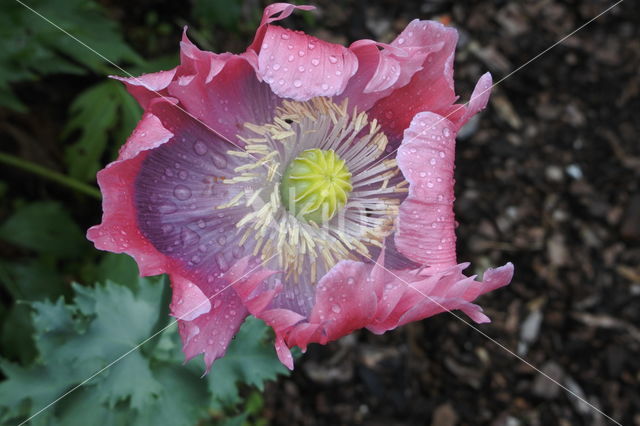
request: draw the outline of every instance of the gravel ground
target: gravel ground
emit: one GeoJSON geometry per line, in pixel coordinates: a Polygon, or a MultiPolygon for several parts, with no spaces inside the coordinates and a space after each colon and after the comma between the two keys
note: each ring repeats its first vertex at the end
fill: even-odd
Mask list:
{"type": "Polygon", "coordinates": [[[611,1],[406,1],[351,1],[338,4],[321,3],[323,14],[312,33],[345,43],[361,37],[390,41],[412,18],[437,19],[457,27],[461,34],[456,63],[456,79],[459,93],[466,100],[477,78],[488,69],[496,81],[505,78],[494,90],[490,107],[463,131],[458,141],[456,207],[459,223],[459,260],[470,261],[477,270],[511,261],[517,266],[512,286],[484,296],[480,302],[494,322],[474,329],[448,313],[379,336],[363,331],[323,347],[313,346],[300,361],[291,378],[272,385],[267,391],[268,413],[274,424],[428,424],[443,426],[458,424],[523,425],[614,424],[515,357],[514,352],[576,394],[625,425],[640,425],[640,239],[640,121],[636,115],[640,109],[640,4],[628,0],[520,70],[520,66],[611,5],[611,1]]]}

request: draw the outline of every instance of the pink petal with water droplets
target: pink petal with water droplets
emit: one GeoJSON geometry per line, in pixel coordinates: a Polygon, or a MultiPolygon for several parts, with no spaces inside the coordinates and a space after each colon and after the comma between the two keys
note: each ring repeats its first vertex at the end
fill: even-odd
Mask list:
{"type": "Polygon", "coordinates": [[[211,310],[211,302],[199,288],[191,281],[177,274],[173,274],[171,281],[172,287],[172,291],[171,314],[175,317],[181,320],[190,321],[211,310]]]}
{"type": "Polygon", "coordinates": [[[443,114],[448,111],[457,98],[454,91],[453,72],[453,63],[458,35],[456,30],[431,21],[413,21],[392,44],[401,46],[411,43],[417,46],[424,45],[437,45],[441,48],[427,56],[422,65],[422,69],[414,73],[410,82],[394,91],[388,96],[380,100],[371,110],[371,114],[379,120],[389,139],[400,141],[403,132],[417,113],[424,111],[430,111],[443,114]]]}
{"type": "Polygon", "coordinates": [[[395,235],[396,246],[400,252],[415,262],[435,268],[447,268],[456,264],[456,250],[455,219],[453,209],[454,193],[455,127],[449,120],[430,112],[424,112],[417,115],[405,133],[397,155],[398,165],[410,185],[408,197],[402,202],[397,222],[398,229],[395,235]]]}
{"type": "Polygon", "coordinates": [[[342,92],[346,86],[349,79],[356,71],[358,64],[356,56],[343,46],[323,41],[303,33],[292,31],[281,27],[269,25],[266,29],[261,46],[257,51],[258,55],[258,73],[263,80],[269,84],[274,93],[281,97],[303,101],[319,96],[331,97],[342,92]]]}
{"type": "Polygon", "coordinates": [[[391,44],[380,43],[370,40],[360,40],[353,43],[349,48],[358,58],[359,65],[357,73],[353,76],[343,94],[339,96],[338,101],[348,97],[350,104],[357,106],[359,110],[369,110],[375,102],[390,95],[395,90],[407,85],[415,74],[425,67],[437,62],[436,58],[442,55],[443,49],[448,48],[447,40],[456,37],[455,29],[445,27],[437,22],[413,20],[405,29],[391,44]]]}
{"type": "Polygon", "coordinates": [[[149,101],[155,97],[168,96],[168,92],[165,90],[174,78],[177,68],[169,70],[146,74],[136,77],[131,77],[109,76],[112,78],[123,82],[126,86],[127,90],[138,102],[142,108],[147,108],[149,101]]]}

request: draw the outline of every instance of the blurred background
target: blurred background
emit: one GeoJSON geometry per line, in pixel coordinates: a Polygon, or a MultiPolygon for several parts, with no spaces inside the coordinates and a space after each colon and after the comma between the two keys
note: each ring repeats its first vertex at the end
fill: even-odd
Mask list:
{"type": "MultiPolygon", "coordinates": [[[[478,77],[489,69],[497,82],[488,109],[469,123],[459,135],[456,177],[459,261],[470,261],[477,271],[511,261],[517,266],[513,283],[479,301],[493,321],[479,329],[624,425],[640,425],[640,25],[640,3],[626,0],[584,29],[510,76],[512,72],[614,3],[600,0],[453,1],[439,0],[414,1],[348,0],[339,2],[317,1],[318,13],[298,13],[283,23],[330,41],[347,44],[363,37],[389,42],[413,19],[436,19],[460,31],[455,67],[457,91],[466,101],[478,77]]],[[[2,0],[0,14],[0,423],[12,425],[20,423],[168,323],[166,283],[163,278],[138,279],[136,267],[128,257],[99,253],[84,238],[85,229],[101,220],[100,199],[94,173],[111,161],[142,113],[120,84],[105,77],[122,72],[14,0],[2,0]]],[[[378,336],[362,331],[325,346],[312,346],[289,376],[275,359],[268,330],[258,320],[247,323],[226,356],[204,380],[199,360],[184,365],[174,327],[35,418],[31,424],[165,424],[169,425],[250,424],[496,425],[614,424],[448,313],[378,336]]],[[[111,0],[23,0],[28,5],[133,75],[176,66],[182,26],[189,25],[189,37],[204,50],[242,52],[251,40],[266,2],[254,0],[131,1],[111,0]]]]}

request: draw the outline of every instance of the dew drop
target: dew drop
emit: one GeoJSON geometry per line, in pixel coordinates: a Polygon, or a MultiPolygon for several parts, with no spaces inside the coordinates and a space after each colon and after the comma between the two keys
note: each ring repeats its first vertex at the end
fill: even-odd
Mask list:
{"type": "Polygon", "coordinates": [[[301,87],[302,83],[300,80],[295,80],[293,83],[294,87],[298,88],[301,87]]]}
{"type": "Polygon", "coordinates": [[[349,285],[353,285],[355,283],[355,279],[353,277],[349,277],[347,280],[347,284],[349,285]]]}
{"type": "Polygon", "coordinates": [[[224,236],[220,236],[217,240],[218,244],[222,245],[226,244],[226,238],[224,236]]]}
{"type": "Polygon", "coordinates": [[[278,81],[279,85],[282,85],[280,86],[284,85],[285,81],[282,79],[278,81]]]}
{"type": "Polygon", "coordinates": [[[215,153],[213,154],[212,155],[212,159],[214,164],[218,169],[222,169],[226,168],[227,164],[227,161],[222,155],[215,153]]]}
{"type": "Polygon", "coordinates": [[[426,177],[426,173],[424,172],[420,172],[420,177],[424,177],[422,178],[426,177]]]}
{"type": "Polygon", "coordinates": [[[330,55],[328,58],[330,63],[335,64],[339,61],[338,60],[334,55],[330,55]]]}
{"type": "Polygon", "coordinates": [[[190,246],[194,245],[198,243],[200,239],[200,236],[194,231],[188,228],[184,227],[181,232],[180,239],[183,246],[190,246]]]}
{"type": "Polygon", "coordinates": [[[177,211],[177,207],[174,203],[168,202],[160,205],[158,208],[159,213],[164,214],[169,214],[173,213],[177,211]]]}
{"type": "Polygon", "coordinates": [[[301,66],[298,67],[298,69],[300,72],[304,72],[305,71],[305,67],[301,65],[301,66]]]}
{"type": "Polygon", "coordinates": [[[324,83],[321,86],[322,90],[326,90],[324,91],[328,90],[329,87],[328,84],[324,83]]]}
{"type": "Polygon", "coordinates": [[[433,165],[437,164],[436,163],[436,159],[435,158],[431,158],[430,160],[430,164],[433,165]]]}
{"type": "Polygon", "coordinates": [[[169,168],[168,167],[165,171],[165,175],[168,177],[173,177],[175,175],[173,170],[169,168]]]}
{"type": "Polygon", "coordinates": [[[262,45],[262,49],[268,49],[269,46],[268,43],[263,43],[262,45]]]}
{"type": "Polygon", "coordinates": [[[237,258],[240,258],[242,255],[244,251],[244,247],[242,246],[235,246],[232,251],[232,255],[237,258]]]}
{"type": "Polygon", "coordinates": [[[174,229],[174,226],[170,224],[165,224],[161,226],[161,231],[165,234],[171,233],[174,229]]]}
{"type": "Polygon", "coordinates": [[[276,71],[280,69],[281,65],[277,63],[275,64],[274,64],[272,68],[276,71]]]}
{"type": "Polygon", "coordinates": [[[315,44],[314,44],[310,42],[308,43],[308,47],[311,51],[312,50],[316,47],[315,44]]]}
{"type": "Polygon", "coordinates": [[[404,44],[405,40],[404,38],[399,38],[398,40],[398,44],[400,45],[404,44]]]}
{"type": "Polygon", "coordinates": [[[451,133],[449,129],[450,128],[445,127],[442,132],[445,138],[446,137],[450,137],[451,133]]]}
{"type": "Polygon", "coordinates": [[[191,258],[191,262],[195,264],[197,264],[202,260],[200,256],[199,255],[195,255],[191,258]]]}
{"type": "Polygon", "coordinates": [[[197,224],[200,229],[204,229],[206,227],[206,223],[203,219],[199,219],[201,220],[198,220],[197,224]]]}
{"type": "Polygon", "coordinates": [[[218,265],[221,270],[226,271],[228,270],[228,265],[227,261],[222,253],[218,253],[217,257],[216,255],[216,260],[218,265]]]}
{"type": "Polygon", "coordinates": [[[216,298],[213,304],[213,308],[216,309],[222,304],[222,303],[221,299],[217,298],[217,300],[216,298]]]}
{"type": "Polygon", "coordinates": [[[284,34],[281,34],[281,38],[285,40],[286,40],[290,39],[290,35],[286,33],[282,33],[284,34]]]}
{"type": "Polygon", "coordinates": [[[429,181],[428,183],[427,181],[427,187],[429,188],[433,188],[434,185],[433,182],[429,181]]]}
{"type": "Polygon", "coordinates": [[[341,307],[339,305],[335,304],[331,307],[332,312],[339,314],[341,311],[341,307]]]}
{"type": "Polygon", "coordinates": [[[294,56],[293,55],[289,55],[288,57],[288,61],[291,62],[294,60],[294,56]]]}
{"type": "Polygon", "coordinates": [[[185,170],[181,170],[178,174],[178,177],[182,180],[186,180],[188,178],[188,174],[185,170]]]}
{"type": "Polygon", "coordinates": [[[175,186],[173,193],[175,197],[179,200],[183,201],[188,199],[192,196],[192,191],[187,186],[179,184],[175,186]]]}
{"type": "Polygon", "coordinates": [[[207,151],[207,147],[205,143],[203,141],[199,140],[195,142],[193,148],[194,148],[194,152],[198,155],[205,155],[207,151]]]}
{"type": "Polygon", "coordinates": [[[311,62],[314,66],[318,66],[320,62],[318,59],[314,58],[314,60],[313,58],[311,62]]]}
{"type": "Polygon", "coordinates": [[[440,158],[445,158],[445,153],[442,151],[440,151],[439,154],[440,158]]]}
{"type": "Polygon", "coordinates": [[[305,55],[305,51],[301,50],[298,52],[298,54],[301,58],[302,57],[305,55]]]}

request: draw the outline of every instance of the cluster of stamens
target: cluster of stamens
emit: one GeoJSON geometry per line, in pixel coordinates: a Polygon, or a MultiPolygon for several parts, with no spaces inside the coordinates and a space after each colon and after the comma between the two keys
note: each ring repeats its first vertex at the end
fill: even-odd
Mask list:
{"type": "Polygon", "coordinates": [[[252,137],[239,136],[245,144],[244,150],[231,150],[228,154],[247,159],[247,163],[234,169],[237,176],[223,181],[228,184],[242,184],[246,187],[227,203],[217,207],[223,209],[243,204],[253,209],[235,225],[241,234],[240,245],[253,238],[253,255],[265,260],[275,256],[286,277],[298,277],[308,270],[311,283],[340,260],[371,256],[369,250],[372,246],[382,247],[385,238],[391,233],[402,196],[408,189],[394,159],[376,161],[385,151],[388,141],[375,119],[370,121],[364,112],[348,112],[346,101],[339,106],[325,98],[315,98],[307,102],[284,101],[272,123],[261,125],[245,124],[252,137]]]}

